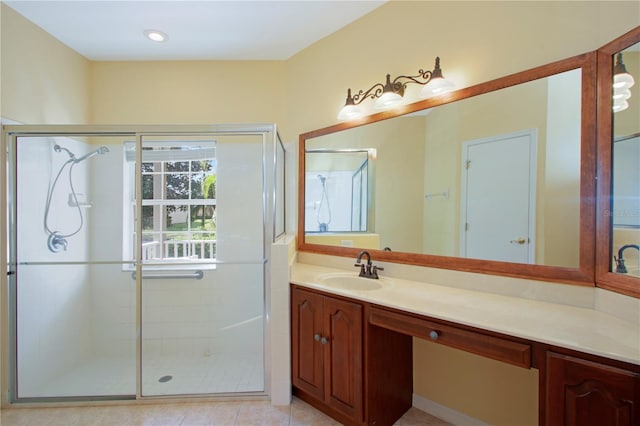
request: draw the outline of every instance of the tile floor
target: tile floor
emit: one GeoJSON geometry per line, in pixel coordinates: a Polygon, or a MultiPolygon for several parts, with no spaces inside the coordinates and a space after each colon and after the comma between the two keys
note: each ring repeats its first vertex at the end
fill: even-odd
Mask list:
{"type": "MultiPolygon", "coordinates": [[[[273,406],[267,401],[232,401],[189,403],[174,403],[164,404],[78,407],[58,408],[18,408],[2,409],[0,424],[4,426],[45,426],[49,425],[74,426],[102,425],[107,426],[191,426],[201,425],[246,426],[254,425],[285,426],[334,426],[340,424],[295,397],[290,406],[273,406]]],[[[451,426],[450,424],[415,408],[411,408],[395,425],[402,426],[451,426]]]]}

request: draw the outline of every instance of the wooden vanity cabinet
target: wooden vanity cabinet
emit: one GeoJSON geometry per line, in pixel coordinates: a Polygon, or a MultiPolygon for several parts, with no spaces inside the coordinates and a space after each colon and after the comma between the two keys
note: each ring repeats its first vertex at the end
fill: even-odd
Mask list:
{"type": "Polygon", "coordinates": [[[514,337],[368,303],[291,285],[292,366],[294,394],[344,424],[385,426],[392,425],[411,407],[413,387],[412,336],[425,339],[521,367],[540,369],[539,401],[541,426],[640,426],[640,366],[633,365],[572,350],[514,337]]]}
{"type": "Polygon", "coordinates": [[[362,423],[364,410],[363,395],[363,308],[360,304],[293,287],[291,291],[292,323],[292,379],[295,393],[301,398],[347,422],[358,424],[362,423]]]}
{"type": "Polygon", "coordinates": [[[547,351],[546,381],[546,425],[581,426],[586,425],[609,426],[636,426],[640,424],[640,373],[566,355],[547,351]]]}
{"type": "Polygon", "coordinates": [[[412,405],[413,378],[412,336],[371,325],[365,320],[371,308],[370,304],[291,285],[292,370],[293,391],[295,395],[344,424],[385,426],[394,424],[412,405]]]}

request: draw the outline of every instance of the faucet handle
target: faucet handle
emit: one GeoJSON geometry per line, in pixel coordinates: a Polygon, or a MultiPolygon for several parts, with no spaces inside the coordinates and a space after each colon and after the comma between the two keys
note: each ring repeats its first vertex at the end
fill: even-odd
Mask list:
{"type": "Polygon", "coordinates": [[[385,268],[381,267],[375,265],[372,267],[371,276],[373,279],[377,279],[379,278],[377,272],[379,271],[383,271],[384,269],[385,268]]]}
{"type": "Polygon", "coordinates": [[[360,267],[360,271],[359,276],[362,277],[366,275],[365,270],[365,264],[356,263],[355,265],[354,263],[354,267],[360,267]]]}

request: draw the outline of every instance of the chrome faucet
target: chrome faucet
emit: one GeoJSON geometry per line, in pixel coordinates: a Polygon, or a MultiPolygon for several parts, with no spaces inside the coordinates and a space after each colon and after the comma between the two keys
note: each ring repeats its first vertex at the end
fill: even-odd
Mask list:
{"type": "Polygon", "coordinates": [[[374,279],[379,279],[377,272],[385,269],[384,268],[373,265],[371,259],[370,253],[366,251],[361,251],[358,255],[356,260],[355,267],[360,267],[359,277],[362,277],[374,279]],[[366,256],[367,260],[366,264],[361,263],[364,256],[366,256]]]}
{"type": "Polygon", "coordinates": [[[639,251],[640,251],[640,246],[639,246],[635,244],[626,244],[628,245],[624,245],[619,249],[617,259],[614,255],[614,259],[616,263],[616,271],[614,272],[621,273],[627,273],[628,271],[624,262],[623,253],[626,249],[630,248],[634,248],[639,251]]]}

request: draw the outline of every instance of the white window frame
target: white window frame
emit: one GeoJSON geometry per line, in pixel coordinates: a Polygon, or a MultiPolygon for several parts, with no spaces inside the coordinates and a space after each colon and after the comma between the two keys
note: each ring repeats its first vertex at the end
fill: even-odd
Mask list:
{"type": "MultiPolygon", "coordinates": [[[[142,262],[148,265],[162,265],[180,263],[180,269],[187,268],[192,264],[194,268],[200,268],[203,263],[215,263],[216,257],[202,257],[201,253],[216,251],[217,240],[187,238],[184,242],[167,240],[163,237],[168,234],[183,234],[188,236],[217,233],[217,230],[191,230],[191,217],[187,217],[188,230],[180,231],[166,230],[164,213],[160,213],[159,217],[160,221],[154,225],[154,231],[143,231],[143,235],[153,235],[159,237],[153,239],[155,243],[147,246],[143,243],[142,262]],[[182,256],[177,256],[177,250],[181,251],[182,256]]],[[[204,173],[200,171],[192,171],[190,166],[188,171],[167,171],[164,165],[168,162],[188,162],[202,160],[216,160],[215,148],[208,147],[201,149],[201,154],[195,153],[182,154],[169,151],[151,154],[148,159],[143,159],[143,163],[158,163],[162,164],[160,171],[148,172],[142,172],[142,176],[156,175],[160,180],[159,187],[164,188],[166,176],[170,174],[178,174],[187,175],[189,180],[189,186],[188,190],[189,198],[181,199],[158,198],[141,200],[142,207],[151,206],[187,206],[187,215],[191,214],[189,207],[194,206],[217,206],[217,200],[204,198],[198,199],[191,199],[191,176],[204,173]]],[[[124,153],[124,183],[123,194],[124,198],[123,231],[123,260],[135,259],[137,255],[136,192],[135,180],[136,176],[135,147],[134,142],[126,142],[124,153]]],[[[164,145],[169,147],[183,143],[177,142],[158,142],[160,146],[164,145]]],[[[162,190],[162,198],[167,194],[162,190]]],[[[207,144],[215,144],[211,140],[207,144]]]]}

